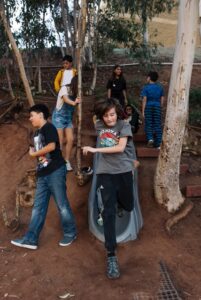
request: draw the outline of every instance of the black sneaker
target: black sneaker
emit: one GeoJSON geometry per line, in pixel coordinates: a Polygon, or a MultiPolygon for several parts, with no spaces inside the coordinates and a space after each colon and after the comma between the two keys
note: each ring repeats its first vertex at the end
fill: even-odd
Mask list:
{"type": "Polygon", "coordinates": [[[35,250],[39,247],[36,244],[29,241],[24,237],[20,239],[11,240],[11,244],[15,245],[16,246],[29,249],[34,250],[35,250]]]}
{"type": "Polygon", "coordinates": [[[120,272],[118,263],[117,258],[116,256],[110,256],[112,257],[107,257],[107,277],[111,279],[116,279],[120,277],[120,272]]]}
{"type": "Polygon", "coordinates": [[[124,215],[124,209],[122,207],[118,206],[117,209],[117,214],[119,218],[122,218],[124,215]]]}

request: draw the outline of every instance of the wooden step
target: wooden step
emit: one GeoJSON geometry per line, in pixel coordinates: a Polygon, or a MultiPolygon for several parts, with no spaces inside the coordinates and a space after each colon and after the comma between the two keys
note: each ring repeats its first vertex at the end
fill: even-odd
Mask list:
{"type": "Polygon", "coordinates": [[[159,153],[160,150],[159,150],[155,148],[139,147],[136,148],[137,156],[139,158],[148,157],[152,158],[150,157],[158,157],[159,153]]]}
{"type": "Polygon", "coordinates": [[[188,172],[189,168],[189,165],[185,163],[184,163],[180,165],[180,175],[184,175],[188,172]]]}
{"type": "MultiPolygon", "coordinates": [[[[159,150],[155,148],[139,147],[136,148],[137,156],[139,158],[157,158],[159,154],[159,150]]],[[[180,175],[184,175],[188,172],[189,168],[189,165],[185,163],[184,163],[180,165],[180,175]]]]}
{"type": "Polygon", "coordinates": [[[134,134],[133,138],[134,142],[146,142],[146,138],[145,134],[134,134]]]}
{"type": "Polygon", "coordinates": [[[187,185],[186,188],[186,197],[201,197],[201,185],[187,185]]]}

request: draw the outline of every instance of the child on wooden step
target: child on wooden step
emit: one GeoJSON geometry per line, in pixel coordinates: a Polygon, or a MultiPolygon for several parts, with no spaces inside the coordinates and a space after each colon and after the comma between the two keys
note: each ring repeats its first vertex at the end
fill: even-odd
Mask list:
{"type": "Polygon", "coordinates": [[[163,106],[164,98],[164,90],[162,85],[157,82],[158,78],[158,73],[154,71],[152,71],[148,73],[147,79],[147,83],[143,88],[141,94],[143,98],[142,107],[142,115],[145,121],[145,131],[147,142],[147,146],[150,147],[157,147],[159,150],[162,138],[161,114],[161,107],[163,106]]]}
{"type": "Polygon", "coordinates": [[[67,171],[72,171],[72,167],[70,163],[70,157],[73,145],[73,138],[74,140],[73,131],[73,123],[72,125],[73,118],[73,114],[75,106],[80,103],[81,99],[77,98],[77,74],[76,70],[72,66],[73,61],[71,55],[67,55],[63,57],[63,69],[58,72],[55,79],[54,86],[55,84],[55,89],[58,93],[57,101],[56,106],[53,112],[52,119],[53,124],[57,129],[59,137],[61,149],[63,148],[64,135],[66,139],[66,145],[64,153],[64,157],[66,161],[66,165],[67,171]]]}

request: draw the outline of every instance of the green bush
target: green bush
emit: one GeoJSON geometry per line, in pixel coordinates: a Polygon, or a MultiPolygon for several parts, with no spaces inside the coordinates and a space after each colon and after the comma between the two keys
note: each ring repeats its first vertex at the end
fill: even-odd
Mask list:
{"type": "Polygon", "coordinates": [[[190,125],[199,126],[201,126],[201,88],[195,88],[190,90],[189,99],[189,121],[190,125]]]}
{"type": "Polygon", "coordinates": [[[189,123],[192,125],[201,127],[201,110],[199,111],[190,111],[189,116],[189,123]]]}
{"type": "Polygon", "coordinates": [[[200,107],[201,109],[201,88],[195,88],[190,90],[189,98],[189,102],[190,108],[196,107],[200,107]]]}

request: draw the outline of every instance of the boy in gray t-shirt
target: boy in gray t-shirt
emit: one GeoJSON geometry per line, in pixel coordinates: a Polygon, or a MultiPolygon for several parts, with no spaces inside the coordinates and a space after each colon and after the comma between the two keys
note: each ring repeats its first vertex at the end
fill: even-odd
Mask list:
{"type": "Polygon", "coordinates": [[[83,152],[85,155],[89,152],[94,153],[99,153],[96,172],[97,176],[97,186],[101,193],[104,208],[102,212],[105,241],[105,246],[107,250],[107,276],[110,278],[118,278],[120,274],[117,258],[115,253],[116,247],[116,231],[115,227],[116,209],[116,204],[120,205],[123,209],[130,212],[133,208],[133,169],[138,163],[136,160],[134,147],[132,137],[131,126],[123,120],[120,120],[122,114],[122,110],[117,100],[111,98],[106,100],[97,102],[96,103],[94,108],[95,114],[98,120],[95,125],[98,136],[98,143],[99,147],[95,148],[88,146],[83,147],[83,152]]]}

